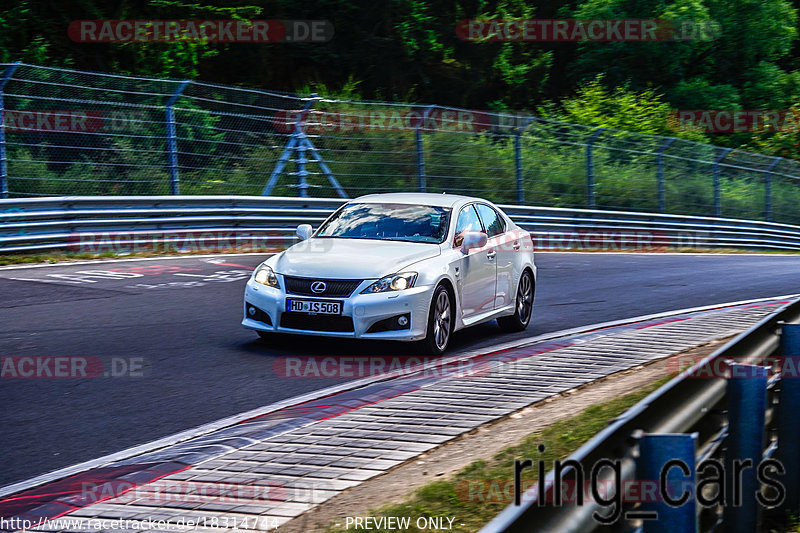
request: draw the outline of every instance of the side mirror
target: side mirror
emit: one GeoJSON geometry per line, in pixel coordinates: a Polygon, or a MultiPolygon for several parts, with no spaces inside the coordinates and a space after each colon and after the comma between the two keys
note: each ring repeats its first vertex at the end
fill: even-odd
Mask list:
{"type": "Polygon", "coordinates": [[[472,249],[481,248],[486,245],[488,238],[487,233],[471,231],[463,233],[463,238],[461,244],[461,251],[466,254],[472,249]]]}
{"type": "Polygon", "coordinates": [[[297,227],[296,231],[296,235],[302,240],[306,240],[310,238],[313,232],[313,227],[309,224],[302,224],[297,227]]]}

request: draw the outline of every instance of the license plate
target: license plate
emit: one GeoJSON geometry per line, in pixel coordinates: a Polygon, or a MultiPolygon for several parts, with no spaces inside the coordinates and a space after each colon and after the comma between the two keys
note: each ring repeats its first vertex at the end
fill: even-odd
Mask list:
{"type": "Polygon", "coordinates": [[[286,307],[287,311],[308,313],[315,314],[326,314],[337,315],[341,314],[342,308],[342,303],[337,301],[300,300],[292,299],[286,299],[286,307]]]}

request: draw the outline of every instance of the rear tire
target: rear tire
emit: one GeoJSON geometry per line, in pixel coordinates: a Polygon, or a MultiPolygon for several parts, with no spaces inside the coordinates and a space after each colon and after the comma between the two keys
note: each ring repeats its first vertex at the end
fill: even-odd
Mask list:
{"type": "Polygon", "coordinates": [[[425,353],[436,355],[440,355],[444,353],[449,345],[453,330],[454,319],[452,298],[447,290],[443,285],[438,285],[434,292],[428,317],[427,336],[421,343],[425,353]]]}
{"type": "Polygon", "coordinates": [[[513,316],[499,317],[497,320],[500,329],[505,332],[519,332],[525,330],[529,325],[532,314],[532,310],[535,291],[534,282],[530,271],[525,270],[520,278],[515,303],[515,312],[513,316]]]}

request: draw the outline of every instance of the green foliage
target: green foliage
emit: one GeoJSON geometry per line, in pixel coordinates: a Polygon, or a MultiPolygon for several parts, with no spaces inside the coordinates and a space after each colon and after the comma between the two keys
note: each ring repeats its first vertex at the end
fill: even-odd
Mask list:
{"type": "MultiPolygon", "coordinates": [[[[314,92],[331,99],[421,101],[471,109],[514,110],[536,109],[543,116],[569,123],[671,137],[758,151],[787,158],[800,158],[798,131],[765,131],[727,135],[675,130],[669,118],[674,109],[784,109],[800,102],[800,73],[797,2],[786,0],[582,0],[551,2],[543,0],[456,0],[446,3],[406,0],[379,2],[363,0],[248,0],[212,3],[207,0],[131,0],[123,2],[19,0],[0,14],[0,60],[149,76],[191,79],[306,94],[314,92]],[[85,19],[328,19],[336,30],[329,43],[80,43],[71,41],[65,29],[70,22],[85,19]],[[659,19],[678,25],[688,21],[702,30],[695,39],[660,42],[467,42],[455,35],[458,21],[475,18],[512,19],[548,18],[659,19]]],[[[139,138],[111,137],[87,148],[76,162],[55,164],[64,153],[52,143],[34,148],[23,143],[9,149],[12,187],[24,194],[69,194],[80,179],[82,192],[168,192],[161,119],[154,117],[139,138]]],[[[265,117],[227,117],[181,99],[177,103],[179,150],[193,155],[182,160],[181,181],[183,192],[259,194],[282,150],[286,137],[260,132],[265,117]]],[[[469,190],[503,202],[516,200],[512,139],[485,132],[473,135],[442,133],[424,135],[429,190],[469,190]]],[[[415,143],[409,130],[388,138],[383,131],[367,131],[352,137],[339,132],[317,142],[347,191],[415,189],[417,180],[415,143]]],[[[558,132],[525,131],[523,177],[525,200],[545,205],[584,206],[586,194],[586,168],[583,148],[558,142],[558,132]]],[[[653,151],[661,141],[655,138],[639,155],[622,149],[633,141],[623,133],[609,131],[599,138],[595,164],[597,206],[642,209],[656,208],[653,151]]],[[[710,164],[670,160],[666,167],[666,210],[709,214],[710,164]]],[[[722,185],[723,208],[727,214],[760,217],[763,213],[763,175],[727,172],[722,185]]],[[[775,180],[775,211],[795,212],[799,192],[794,182],[775,180]]],[[[57,88],[52,101],[68,100],[74,91],[54,72],[38,80],[57,88]]],[[[309,178],[316,191],[329,184],[318,172],[309,178]]],[[[107,103],[123,104],[129,96],[108,92],[107,103]]],[[[36,103],[19,98],[15,109],[34,109],[36,103]]],[[[209,90],[202,97],[223,100],[230,95],[209,90]]],[[[584,143],[592,129],[569,131],[584,143]]],[[[296,194],[284,178],[279,194],[296,194]]],[[[32,93],[40,88],[32,85],[18,89],[32,93]]],[[[696,159],[706,161],[713,153],[702,153],[696,159]]],[[[130,104],[161,105],[134,99],[130,104]]],[[[167,95],[175,86],[163,85],[167,95]]]]}
{"type": "Polygon", "coordinates": [[[652,88],[637,92],[620,86],[612,91],[607,90],[603,84],[603,75],[598,75],[595,79],[581,86],[575,96],[566,98],[561,101],[562,112],[549,112],[550,117],[565,122],[589,126],[604,127],[656,135],[669,135],[674,134],[669,128],[668,120],[672,111],[669,105],[662,100],[662,96],[652,88]]]}

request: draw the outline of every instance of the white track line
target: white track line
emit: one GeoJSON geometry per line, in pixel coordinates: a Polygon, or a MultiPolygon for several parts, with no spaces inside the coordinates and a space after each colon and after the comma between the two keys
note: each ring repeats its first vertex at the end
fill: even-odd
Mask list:
{"type": "Polygon", "coordinates": [[[274,254],[271,253],[248,252],[250,253],[240,253],[220,254],[198,255],[169,256],[147,257],[116,259],[98,259],[82,261],[67,261],[55,263],[41,264],[29,264],[9,265],[0,267],[0,271],[9,270],[32,268],[61,267],[77,265],[96,265],[106,263],[126,262],[137,261],[157,261],[181,259],[221,258],[241,256],[259,255],[267,257],[274,254]]]}

